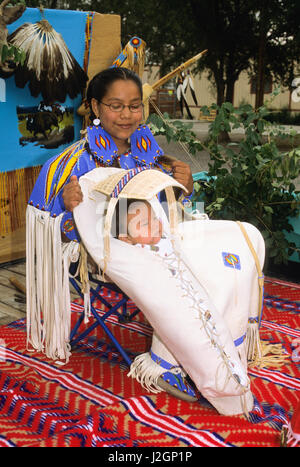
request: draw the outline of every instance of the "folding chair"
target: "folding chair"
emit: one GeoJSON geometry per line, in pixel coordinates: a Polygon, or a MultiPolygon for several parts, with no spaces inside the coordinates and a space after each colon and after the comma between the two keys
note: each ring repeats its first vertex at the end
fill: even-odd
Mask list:
{"type": "MultiPolygon", "coordinates": [[[[72,347],[89,335],[96,327],[100,326],[109,338],[111,342],[120,353],[128,365],[131,365],[132,361],[127,352],[119,342],[108,327],[105,322],[111,315],[115,315],[120,323],[126,323],[131,322],[136,315],[141,311],[136,307],[132,312],[129,311],[128,306],[129,297],[114,284],[96,279],[90,272],[89,274],[90,288],[91,312],[95,320],[87,329],[80,333],[79,332],[79,328],[84,318],[84,314],[82,313],[71,331],[70,338],[70,343],[72,347]],[[119,297],[114,305],[108,302],[106,298],[100,293],[106,289],[116,293],[119,297]],[[96,300],[99,300],[108,310],[101,316],[94,305],[96,300]]],[[[70,281],[77,293],[83,298],[80,282],[79,278],[70,277],[70,281]]]]}

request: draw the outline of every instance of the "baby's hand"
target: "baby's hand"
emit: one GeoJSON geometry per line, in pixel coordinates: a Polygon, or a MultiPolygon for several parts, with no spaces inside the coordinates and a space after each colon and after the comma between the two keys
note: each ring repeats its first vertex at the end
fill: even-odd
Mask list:
{"type": "Polygon", "coordinates": [[[76,175],[72,175],[70,179],[69,183],[64,186],[62,196],[66,210],[72,212],[75,207],[83,200],[83,194],[76,175]]]}

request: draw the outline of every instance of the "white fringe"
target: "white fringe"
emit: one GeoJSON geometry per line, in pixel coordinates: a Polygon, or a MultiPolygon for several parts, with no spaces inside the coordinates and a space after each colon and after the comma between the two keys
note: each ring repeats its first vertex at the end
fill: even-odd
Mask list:
{"type": "Polygon", "coordinates": [[[287,431],[287,444],[290,444],[290,447],[295,447],[299,444],[300,446],[300,434],[294,433],[291,426],[291,423],[286,424],[288,425],[283,425],[282,429],[283,428],[285,428],[287,431]]]}
{"type": "Polygon", "coordinates": [[[69,280],[69,267],[71,262],[77,261],[79,253],[79,246],[78,242],[62,243],[60,225],[62,214],[56,218],[50,217],[50,213],[41,211],[28,205],[26,215],[26,276],[27,302],[26,306],[27,320],[27,346],[31,345],[36,350],[45,353],[48,358],[68,361],[71,354],[69,341],[71,322],[71,310],[69,280]]]}
{"type": "Polygon", "coordinates": [[[258,323],[254,322],[255,323],[248,323],[248,326],[246,336],[246,347],[247,359],[249,363],[254,362],[257,358],[261,359],[262,356],[261,351],[260,339],[258,323]]]}
{"type": "Polygon", "coordinates": [[[90,286],[88,286],[88,290],[85,294],[84,292],[84,323],[86,324],[88,323],[91,316],[92,316],[91,309],[91,305],[90,290],[90,286]]]}
{"type": "Polygon", "coordinates": [[[90,295],[89,270],[87,252],[82,242],[79,247],[80,255],[79,268],[79,272],[81,284],[81,291],[84,297],[84,323],[87,324],[91,316],[91,304],[90,295]]]}
{"type": "Polygon", "coordinates": [[[167,370],[156,363],[152,359],[150,353],[146,352],[136,357],[130,367],[130,372],[126,375],[129,377],[135,378],[141,385],[144,388],[149,392],[156,393],[162,392],[162,389],[158,385],[158,378],[167,370]]]}

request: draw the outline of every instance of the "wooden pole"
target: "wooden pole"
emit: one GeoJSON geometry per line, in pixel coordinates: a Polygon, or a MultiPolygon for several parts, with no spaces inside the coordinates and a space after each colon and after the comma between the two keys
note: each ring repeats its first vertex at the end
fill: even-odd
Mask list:
{"type": "Polygon", "coordinates": [[[159,88],[179,73],[189,67],[197,61],[205,54],[206,54],[208,50],[206,49],[200,53],[190,59],[184,63],[180,65],[174,70],[169,73],[160,79],[155,83],[152,85],[152,89],[154,90],[159,88]]]}
{"type": "Polygon", "coordinates": [[[205,54],[209,51],[207,49],[188,60],[166,75],[160,79],[152,85],[145,83],[143,86],[143,92],[144,114],[144,121],[146,122],[149,115],[149,99],[154,90],[156,90],[162,86],[171,79],[179,73],[192,65],[197,61],[205,54]]]}

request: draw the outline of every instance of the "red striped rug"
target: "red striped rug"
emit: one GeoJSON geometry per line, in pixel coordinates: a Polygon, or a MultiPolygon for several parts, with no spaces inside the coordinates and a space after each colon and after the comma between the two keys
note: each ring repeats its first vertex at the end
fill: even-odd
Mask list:
{"type": "MultiPolygon", "coordinates": [[[[196,403],[183,402],[165,393],[153,395],[143,390],[137,382],[127,377],[128,368],[118,353],[107,340],[99,329],[74,349],[69,364],[60,366],[45,358],[43,354],[26,351],[25,328],[25,319],[0,328],[0,446],[20,447],[31,446],[52,447],[56,446],[147,447],[210,447],[236,446],[249,447],[279,446],[282,425],[289,421],[300,398],[300,364],[296,361],[300,350],[292,345],[300,335],[300,285],[267,279],[265,289],[264,311],[260,336],[272,343],[281,343],[289,357],[287,364],[280,369],[263,369],[251,368],[249,372],[256,403],[248,421],[243,415],[231,417],[219,415],[204,399],[196,403]]],[[[132,354],[140,353],[148,349],[151,341],[151,329],[140,315],[137,322],[125,326],[112,317],[110,325],[117,337],[132,354]]],[[[83,311],[81,303],[73,303],[73,318],[83,311]]]]}

